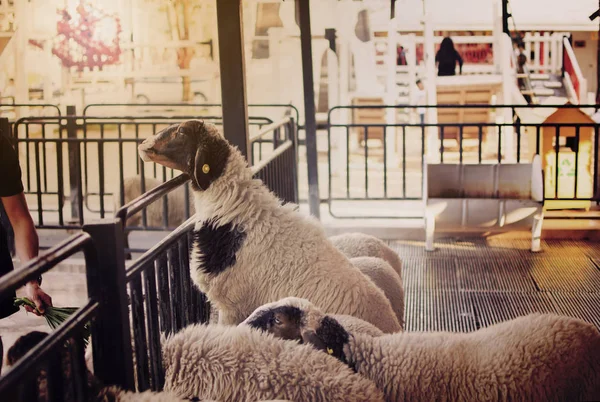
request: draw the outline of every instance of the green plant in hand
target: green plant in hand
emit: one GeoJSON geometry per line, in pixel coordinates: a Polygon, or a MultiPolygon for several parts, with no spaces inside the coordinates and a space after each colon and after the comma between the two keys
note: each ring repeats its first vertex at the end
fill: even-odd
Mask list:
{"type": "MultiPolygon", "coordinates": [[[[43,315],[51,329],[55,329],[58,327],[71,315],[79,309],[75,307],[54,307],[50,306],[46,307],[45,313],[41,314],[37,309],[35,303],[28,298],[24,297],[22,298],[15,298],[14,305],[19,307],[27,305],[42,315],[43,315]]],[[[86,347],[89,341],[90,331],[90,326],[88,322],[84,327],[82,335],[83,337],[84,347],[86,347]]]]}

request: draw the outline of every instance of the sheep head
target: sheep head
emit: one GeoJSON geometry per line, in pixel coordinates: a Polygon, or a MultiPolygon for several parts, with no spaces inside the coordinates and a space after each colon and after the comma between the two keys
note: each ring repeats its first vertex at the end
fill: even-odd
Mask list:
{"type": "Polygon", "coordinates": [[[222,175],[225,170],[229,156],[233,150],[232,146],[227,142],[214,125],[198,120],[189,120],[179,124],[174,124],[164,129],[142,142],[138,147],[140,157],[147,162],[152,161],[161,165],[181,171],[188,174],[192,180],[192,186],[196,191],[208,189],[210,185],[222,175]]]}
{"type": "Polygon", "coordinates": [[[239,325],[247,325],[270,333],[279,338],[295,340],[304,343],[313,345],[316,349],[324,351],[347,364],[343,348],[349,341],[349,333],[333,318],[324,314],[308,300],[294,297],[288,297],[275,302],[266,304],[258,308],[244,321],[239,325]]]}

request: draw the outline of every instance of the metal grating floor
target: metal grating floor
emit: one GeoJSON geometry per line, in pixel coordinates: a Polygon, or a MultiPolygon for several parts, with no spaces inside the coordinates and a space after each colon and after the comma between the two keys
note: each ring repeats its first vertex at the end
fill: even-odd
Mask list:
{"type": "Polygon", "coordinates": [[[600,244],[583,241],[546,240],[542,242],[543,252],[534,254],[529,251],[529,240],[485,238],[466,239],[436,239],[436,251],[428,253],[424,249],[423,243],[414,241],[390,241],[389,245],[399,254],[403,262],[403,280],[405,292],[405,322],[407,331],[440,331],[467,332],[534,312],[554,313],[576,317],[594,323],[600,330],[600,244]]]}

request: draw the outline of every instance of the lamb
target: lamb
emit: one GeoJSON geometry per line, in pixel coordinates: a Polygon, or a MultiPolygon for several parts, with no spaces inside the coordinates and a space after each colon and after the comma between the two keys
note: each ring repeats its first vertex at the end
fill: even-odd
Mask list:
{"type": "MultiPolygon", "coordinates": [[[[551,314],[531,314],[469,333],[403,333],[373,337],[362,334],[350,334],[332,317],[324,314],[309,301],[296,298],[287,298],[271,305],[271,309],[292,317],[288,312],[295,311],[294,315],[302,318],[290,322],[297,324],[282,327],[281,321],[268,323],[256,319],[248,322],[251,327],[260,328],[284,339],[295,339],[310,344],[340,359],[365,377],[373,380],[384,393],[387,401],[460,400],[476,401],[480,400],[493,401],[520,400],[553,401],[600,400],[600,333],[594,326],[579,319],[551,314]]],[[[261,314],[269,314],[263,308],[261,314]]]]}
{"type": "Polygon", "coordinates": [[[196,324],[185,328],[177,333],[161,337],[162,360],[165,371],[165,390],[184,398],[198,397],[223,401],[253,401],[265,399],[285,399],[297,402],[308,401],[383,401],[383,395],[370,380],[362,377],[336,359],[318,351],[309,345],[300,345],[296,342],[276,338],[272,335],[244,326],[240,327],[196,324]]]}
{"type": "Polygon", "coordinates": [[[363,273],[367,276],[383,291],[390,303],[402,328],[404,328],[404,293],[402,281],[398,275],[388,262],[380,258],[374,257],[356,257],[350,259],[351,263],[363,273]]]}
{"type": "Polygon", "coordinates": [[[402,262],[397,253],[388,246],[381,240],[373,236],[357,232],[351,232],[329,237],[333,245],[349,258],[362,257],[375,257],[380,258],[388,262],[397,273],[402,282],[402,262]]]}
{"type": "Polygon", "coordinates": [[[258,306],[289,296],[305,297],[311,300],[325,312],[355,316],[373,324],[386,333],[398,332],[401,327],[385,294],[328,241],[320,224],[316,219],[302,215],[291,205],[285,205],[259,180],[252,178],[253,174],[239,151],[224,139],[215,126],[198,120],[190,120],[167,128],[141,143],[138,150],[143,161],[151,161],[188,173],[194,193],[197,223],[195,227],[193,252],[190,270],[194,282],[219,311],[221,324],[238,325],[258,306]]]}
{"type": "MultiPolygon", "coordinates": [[[[167,201],[168,213],[167,218],[168,228],[174,228],[180,225],[186,220],[185,207],[185,186],[181,186],[167,194],[167,201]]],[[[142,194],[141,181],[141,176],[132,176],[124,179],[123,183],[124,191],[124,204],[127,204],[142,194]]],[[[148,227],[163,227],[163,202],[162,199],[153,203],[146,208],[146,222],[148,227]]],[[[145,176],[145,190],[146,192],[162,184],[163,182],[155,178],[145,176]]],[[[127,226],[141,226],[142,222],[142,213],[140,212],[130,217],[127,221],[127,226]]],[[[114,192],[114,205],[115,211],[121,207],[120,200],[120,189],[118,185],[114,192]]],[[[194,209],[193,200],[189,202],[190,210],[189,215],[191,216],[195,213],[194,209]]]]}

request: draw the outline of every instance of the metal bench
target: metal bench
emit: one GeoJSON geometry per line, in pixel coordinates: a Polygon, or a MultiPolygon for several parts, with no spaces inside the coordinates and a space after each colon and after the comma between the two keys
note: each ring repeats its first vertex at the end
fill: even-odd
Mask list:
{"type": "Polygon", "coordinates": [[[430,164],[425,161],[423,168],[423,195],[425,211],[426,250],[434,251],[434,233],[437,228],[449,231],[479,231],[494,232],[529,228],[532,233],[531,252],[540,252],[540,240],[543,216],[544,196],[544,184],[540,155],[534,155],[532,163],[506,164],[430,164]]]}

